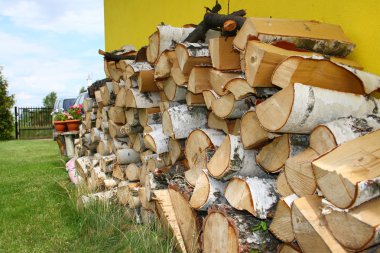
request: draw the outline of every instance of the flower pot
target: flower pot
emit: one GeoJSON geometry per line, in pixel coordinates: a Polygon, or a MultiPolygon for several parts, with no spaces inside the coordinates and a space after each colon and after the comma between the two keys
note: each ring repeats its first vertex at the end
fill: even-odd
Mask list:
{"type": "Polygon", "coordinates": [[[68,131],[77,131],[79,130],[79,126],[80,120],[67,120],[65,121],[68,129],[68,131]]]}
{"type": "Polygon", "coordinates": [[[54,127],[57,132],[64,132],[66,128],[66,122],[64,121],[54,121],[53,124],[54,122],[54,127]]]}

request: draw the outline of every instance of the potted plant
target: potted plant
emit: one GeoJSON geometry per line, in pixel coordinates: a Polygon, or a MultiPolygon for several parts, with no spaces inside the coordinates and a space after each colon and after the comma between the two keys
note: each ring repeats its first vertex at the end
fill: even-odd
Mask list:
{"type": "Polygon", "coordinates": [[[54,120],[53,121],[54,127],[57,132],[64,132],[66,128],[66,124],[65,121],[67,118],[67,116],[63,113],[59,112],[54,116],[54,120]]]}
{"type": "Polygon", "coordinates": [[[66,124],[68,129],[68,131],[77,131],[79,128],[79,124],[82,118],[82,105],[80,104],[78,105],[70,106],[66,114],[67,116],[66,124]]]}

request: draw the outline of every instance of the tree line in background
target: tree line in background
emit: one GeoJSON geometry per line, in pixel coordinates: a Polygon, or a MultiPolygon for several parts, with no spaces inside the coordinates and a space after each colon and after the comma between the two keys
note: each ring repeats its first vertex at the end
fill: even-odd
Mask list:
{"type": "Polygon", "coordinates": [[[12,138],[13,128],[13,117],[11,111],[11,110],[15,103],[15,96],[14,94],[10,95],[8,93],[8,83],[2,73],[2,69],[0,66],[0,140],[7,140],[12,138]]]}

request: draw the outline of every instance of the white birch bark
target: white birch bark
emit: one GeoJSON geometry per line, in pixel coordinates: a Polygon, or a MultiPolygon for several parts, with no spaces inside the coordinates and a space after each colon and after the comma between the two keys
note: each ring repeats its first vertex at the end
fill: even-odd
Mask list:
{"type": "Polygon", "coordinates": [[[160,25],[162,26],[157,26],[157,29],[159,33],[159,51],[157,57],[161,54],[164,50],[169,49],[172,47],[173,42],[178,43],[184,41],[186,38],[195,28],[181,28],[173,27],[169,25],[160,25]]]}
{"type": "Polygon", "coordinates": [[[156,149],[152,151],[158,154],[161,154],[169,151],[169,139],[170,137],[164,134],[161,127],[158,129],[153,131],[149,133],[144,136],[144,139],[149,138],[146,136],[150,136],[153,139],[156,149]]]}
{"type": "Polygon", "coordinates": [[[150,92],[142,93],[138,91],[138,89],[133,88],[128,91],[131,91],[135,100],[136,106],[136,108],[147,108],[158,107],[160,102],[161,101],[159,92],[150,92]]]}
{"type": "Polygon", "coordinates": [[[174,107],[170,108],[163,114],[167,113],[170,118],[171,124],[172,133],[166,132],[168,128],[164,126],[164,125],[169,123],[163,120],[164,131],[165,134],[170,136],[176,139],[180,139],[185,138],[194,130],[198,128],[205,128],[207,125],[207,109],[203,107],[189,107],[186,105],[181,105],[174,107]]]}
{"type": "Polygon", "coordinates": [[[132,149],[128,148],[126,149],[121,149],[116,152],[117,160],[118,163],[121,164],[137,163],[140,162],[140,158],[139,153],[132,149]]]}

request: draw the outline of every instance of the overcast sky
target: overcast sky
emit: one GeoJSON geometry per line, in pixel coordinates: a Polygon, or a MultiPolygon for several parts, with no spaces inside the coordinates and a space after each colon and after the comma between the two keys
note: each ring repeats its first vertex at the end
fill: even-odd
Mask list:
{"type": "Polygon", "coordinates": [[[0,64],[3,68],[3,73],[9,82],[9,92],[16,95],[16,105],[21,106],[35,106],[42,105],[42,100],[49,92],[54,91],[61,97],[76,97],[81,87],[88,85],[86,80],[90,74],[93,81],[104,78],[103,63],[102,58],[96,53],[99,48],[104,49],[103,0],[0,0],[0,64]]]}

